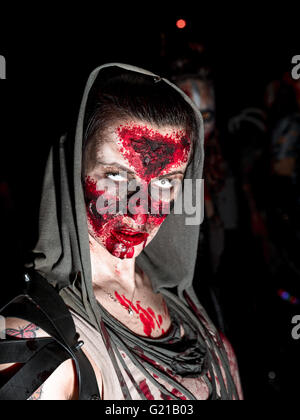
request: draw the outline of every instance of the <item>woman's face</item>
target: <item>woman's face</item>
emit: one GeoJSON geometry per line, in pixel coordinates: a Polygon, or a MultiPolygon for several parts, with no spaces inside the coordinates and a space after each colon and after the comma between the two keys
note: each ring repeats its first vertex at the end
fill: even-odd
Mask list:
{"type": "Polygon", "coordinates": [[[191,142],[183,129],[166,126],[161,127],[135,120],[114,122],[103,132],[99,133],[89,140],[83,156],[83,172],[84,188],[89,234],[114,256],[121,259],[137,257],[144,248],[155,236],[170,210],[180,188],[188,162],[191,146],[191,142]]]}

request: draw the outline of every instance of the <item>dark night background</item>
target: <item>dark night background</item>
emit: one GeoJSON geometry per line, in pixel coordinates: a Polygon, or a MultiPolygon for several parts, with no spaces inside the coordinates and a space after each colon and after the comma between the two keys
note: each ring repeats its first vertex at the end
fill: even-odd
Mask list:
{"type": "MultiPolygon", "coordinates": [[[[193,2],[188,6],[163,12],[157,3],[144,3],[138,12],[132,5],[123,11],[116,7],[118,13],[99,11],[90,7],[76,5],[73,12],[68,14],[45,7],[41,10],[28,6],[1,14],[0,53],[7,59],[7,80],[0,80],[1,180],[5,180],[10,188],[12,201],[6,209],[6,219],[1,221],[1,234],[4,260],[1,264],[6,277],[12,279],[11,270],[27,256],[27,250],[34,245],[37,235],[37,217],[43,171],[50,145],[74,123],[88,74],[96,67],[107,62],[123,62],[143,67],[168,77],[168,58],[183,51],[188,41],[199,42],[206,46],[206,59],[212,67],[216,84],[218,127],[221,133],[226,131],[228,119],[249,106],[261,106],[265,84],[292,69],[291,58],[300,54],[299,25],[296,20],[297,11],[293,9],[275,10],[275,5],[264,15],[256,4],[246,3],[242,10],[220,11],[217,2],[213,2],[211,10],[203,10],[193,2]],[[178,30],[175,23],[179,18],[187,19],[187,28],[178,30]]],[[[300,313],[300,307],[291,305],[279,299],[276,293],[278,287],[284,288],[291,283],[283,272],[280,284],[273,284],[261,260],[254,241],[246,235],[242,224],[240,235],[241,246],[246,250],[242,260],[238,256],[222,282],[228,282],[227,303],[232,309],[228,316],[229,336],[237,352],[246,399],[275,399],[299,395],[300,371],[299,342],[291,340],[291,318],[300,313]]],[[[224,154],[233,161],[232,150],[223,143],[224,154]]],[[[292,288],[299,291],[299,284],[292,288]]]]}

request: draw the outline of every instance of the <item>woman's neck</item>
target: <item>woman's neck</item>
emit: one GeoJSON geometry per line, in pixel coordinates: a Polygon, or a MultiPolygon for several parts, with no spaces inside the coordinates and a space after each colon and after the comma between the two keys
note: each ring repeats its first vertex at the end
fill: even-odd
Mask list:
{"type": "Polygon", "coordinates": [[[111,283],[119,283],[121,288],[129,292],[133,291],[136,286],[136,264],[135,258],[122,260],[113,256],[90,235],[89,237],[93,284],[94,288],[101,288],[105,287],[111,283]]]}

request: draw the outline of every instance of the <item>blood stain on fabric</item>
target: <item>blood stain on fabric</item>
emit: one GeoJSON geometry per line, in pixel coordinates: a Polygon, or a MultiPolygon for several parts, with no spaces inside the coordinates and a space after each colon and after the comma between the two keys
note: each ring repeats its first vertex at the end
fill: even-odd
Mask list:
{"type": "Polygon", "coordinates": [[[172,400],[171,396],[167,395],[163,393],[161,393],[161,396],[162,400],[172,400]]]}
{"type": "Polygon", "coordinates": [[[147,383],[146,379],[139,383],[139,386],[141,390],[147,399],[148,400],[154,400],[154,398],[147,383]]]}
{"type": "Polygon", "coordinates": [[[174,396],[178,397],[182,400],[187,400],[187,399],[181,392],[174,388],[171,392],[174,396]]]}

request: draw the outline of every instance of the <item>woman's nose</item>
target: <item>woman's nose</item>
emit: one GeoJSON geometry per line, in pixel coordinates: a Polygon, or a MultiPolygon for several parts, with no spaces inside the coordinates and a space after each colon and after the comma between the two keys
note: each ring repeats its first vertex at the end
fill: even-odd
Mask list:
{"type": "Polygon", "coordinates": [[[133,195],[129,197],[127,208],[129,216],[134,220],[137,225],[142,226],[146,224],[148,219],[149,209],[151,206],[151,202],[150,204],[151,199],[149,195],[148,188],[149,188],[147,183],[143,182],[143,183],[139,184],[135,190],[133,195]]]}
{"type": "Polygon", "coordinates": [[[137,225],[141,226],[146,225],[148,218],[148,214],[135,214],[131,216],[133,220],[134,220],[137,225]]]}

